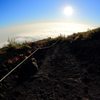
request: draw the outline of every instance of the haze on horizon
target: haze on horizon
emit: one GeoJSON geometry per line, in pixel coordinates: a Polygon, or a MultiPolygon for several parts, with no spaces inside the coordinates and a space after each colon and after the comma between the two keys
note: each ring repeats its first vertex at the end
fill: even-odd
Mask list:
{"type": "Polygon", "coordinates": [[[100,6],[100,1],[98,0],[87,0],[79,0],[75,1],[71,0],[0,0],[0,47],[7,43],[8,36],[10,38],[16,38],[14,39],[18,42],[22,42],[26,40],[28,41],[32,41],[44,38],[51,37],[55,37],[59,35],[60,34],[62,34],[66,36],[73,33],[81,31],[86,31],[87,29],[91,29],[95,28],[100,27],[100,10],[99,12],[100,6]]]}

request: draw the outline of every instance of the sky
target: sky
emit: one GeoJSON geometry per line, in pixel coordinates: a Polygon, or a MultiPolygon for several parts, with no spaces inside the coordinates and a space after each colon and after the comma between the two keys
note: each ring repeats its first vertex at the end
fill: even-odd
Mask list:
{"type": "Polygon", "coordinates": [[[22,42],[26,40],[30,41],[34,41],[40,39],[50,37],[54,37],[60,34],[62,34],[66,35],[66,36],[75,32],[82,31],[86,31],[87,29],[91,29],[95,28],[100,27],[100,0],[0,0],[0,47],[7,43],[8,36],[10,38],[16,38],[14,39],[18,42],[22,42]],[[71,7],[73,11],[71,15],[67,15],[64,13],[64,9],[69,6],[71,7]]]}

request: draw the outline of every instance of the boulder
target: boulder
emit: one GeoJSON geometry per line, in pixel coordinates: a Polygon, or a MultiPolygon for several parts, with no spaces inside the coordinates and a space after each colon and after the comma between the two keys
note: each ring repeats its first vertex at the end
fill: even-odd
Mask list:
{"type": "Polygon", "coordinates": [[[24,63],[20,66],[20,69],[18,77],[20,81],[24,81],[28,79],[35,74],[38,70],[38,65],[36,60],[33,56],[32,58],[30,58],[24,63]]]}

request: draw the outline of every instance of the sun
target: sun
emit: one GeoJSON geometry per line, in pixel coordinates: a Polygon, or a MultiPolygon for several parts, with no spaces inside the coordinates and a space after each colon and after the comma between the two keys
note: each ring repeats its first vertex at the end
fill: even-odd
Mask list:
{"type": "Polygon", "coordinates": [[[64,10],[64,14],[67,15],[72,15],[73,11],[73,8],[71,6],[67,6],[64,10]]]}

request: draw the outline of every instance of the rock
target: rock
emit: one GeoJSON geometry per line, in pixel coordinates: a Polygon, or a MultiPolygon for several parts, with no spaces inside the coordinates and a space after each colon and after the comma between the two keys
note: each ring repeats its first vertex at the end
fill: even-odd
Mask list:
{"type": "Polygon", "coordinates": [[[32,76],[38,71],[38,67],[36,59],[34,57],[30,59],[29,58],[26,62],[25,60],[25,63],[22,64],[21,67],[18,78],[18,80],[23,81],[27,80],[28,79],[32,76]]]}
{"type": "Polygon", "coordinates": [[[36,68],[38,71],[38,67],[37,62],[35,58],[30,59],[32,60],[32,63],[36,68]]]}
{"type": "Polygon", "coordinates": [[[4,97],[4,95],[2,94],[0,94],[0,99],[3,99],[4,97]]]}
{"type": "Polygon", "coordinates": [[[15,78],[18,79],[18,75],[15,75],[15,78]]]}

